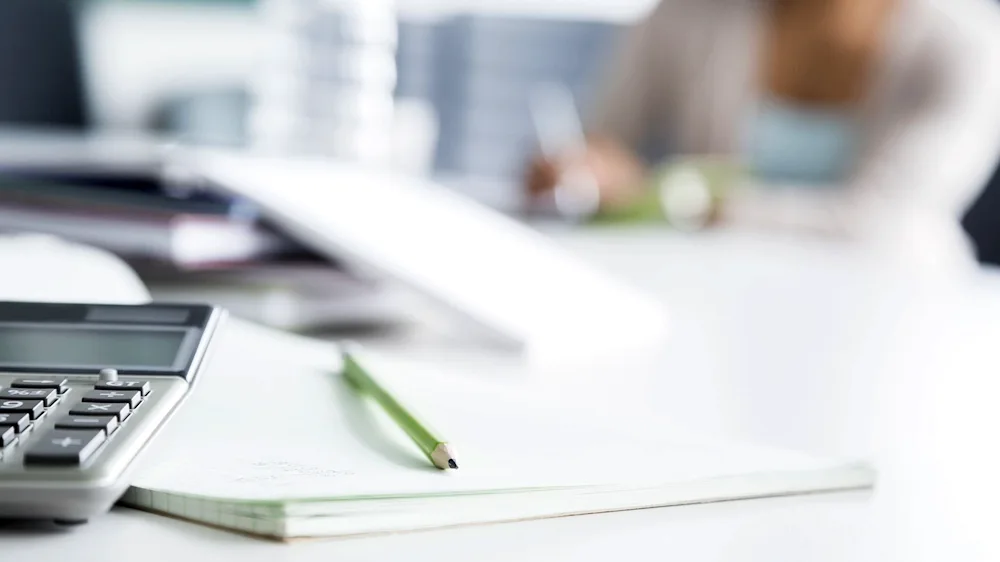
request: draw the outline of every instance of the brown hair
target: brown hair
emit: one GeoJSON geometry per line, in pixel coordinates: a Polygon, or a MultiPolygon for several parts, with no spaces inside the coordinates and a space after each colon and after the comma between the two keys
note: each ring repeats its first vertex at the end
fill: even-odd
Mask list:
{"type": "Polygon", "coordinates": [[[774,0],[769,14],[761,70],[767,92],[775,97],[806,104],[836,106],[850,105],[859,101],[869,89],[873,74],[883,52],[896,0],[774,0]]]}

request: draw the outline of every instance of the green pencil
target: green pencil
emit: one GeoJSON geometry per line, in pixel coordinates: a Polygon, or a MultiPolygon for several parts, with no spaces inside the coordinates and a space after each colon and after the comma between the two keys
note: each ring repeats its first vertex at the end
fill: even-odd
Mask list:
{"type": "Polygon", "coordinates": [[[364,369],[350,352],[346,350],[343,353],[343,374],[351,383],[374,399],[378,404],[413,441],[424,453],[435,466],[441,469],[458,469],[453,449],[446,441],[438,437],[423,424],[406,408],[384,388],[364,369]]]}

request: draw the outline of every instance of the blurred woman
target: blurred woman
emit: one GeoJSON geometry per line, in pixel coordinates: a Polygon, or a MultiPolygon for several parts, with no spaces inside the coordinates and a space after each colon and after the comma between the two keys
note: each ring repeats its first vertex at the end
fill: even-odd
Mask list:
{"type": "Polygon", "coordinates": [[[550,192],[567,170],[584,165],[595,179],[602,209],[626,206],[639,197],[650,165],[668,156],[707,156],[729,158],[742,163],[762,185],[782,186],[724,200],[717,212],[718,221],[799,227],[821,232],[888,242],[895,248],[918,245],[925,255],[964,259],[971,253],[959,226],[959,218],[988,175],[1000,152],[1000,93],[996,5],[980,0],[663,0],[650,15],[632,29],[614,62],[598,107],[588,127],[588,143],[584,152],[537,159],[530,168],[526,185],[533,201],[550,192]],[[771,212],[788,192],[794,192],[797,212],[771,212]]]}

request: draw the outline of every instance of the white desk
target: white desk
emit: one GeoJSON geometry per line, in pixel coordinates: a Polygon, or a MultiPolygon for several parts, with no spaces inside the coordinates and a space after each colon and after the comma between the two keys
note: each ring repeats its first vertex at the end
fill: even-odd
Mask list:
{"type": "MultiPolygon", "coordinates": [[[[998,415],[993,411],[998,379],[991,355],[1000,337],[1000,280],[987,274],[959,290],[946,282],[929,280],[910,286],[850,267],[849,256],[821,254],[809,244],[789,248],[712,236],[690,239],[638,232],[565,236],[567,246],[666,298],[673,310],[675,334],[652,356],[631,358],[616,370],[603,365],[532,375],[579,390],[581,396],[620,400],[658,409],[673,423],[822,452],[874,452],[884,479],[875,495],[853,493],[683,507],[347,540],[275,544],[124,509],[67,532],[0,528],[4,559],[102,561],[127,556],[150,562],[209,559],[254,561],[455,560],[760,560],[966,560],[972,545],[989,536],[990,524],[985,517],[996,498],[999,462],[976,448],[991,448],[998,415]]],[[[515,386],[518,375],[496,358],[468,350],[441,351],[422,336],[370,341],[372,345],[468,367],[471,376],[507,375],[515,386]]]]}

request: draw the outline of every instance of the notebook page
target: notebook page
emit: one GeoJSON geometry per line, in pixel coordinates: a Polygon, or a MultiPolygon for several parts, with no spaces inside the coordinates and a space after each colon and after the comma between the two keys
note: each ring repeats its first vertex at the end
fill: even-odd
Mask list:
{"type": "Polygon", "coordinates": [[[529,401],[519,402],[467,390],[458,398],[447,389],[420,387],[414,373],[398,373],[382,379],[411,380],[411,385],[397,385],[419,412],[433,413],[433,425],[443,428],[458,450],[459,471],[438,471],[382,412],[356,394],[333,370],[323,368],[328,344],[290,336],[270,339],[268,330],[233,321],[221,333],[212,363],[193,396],[156,441],[133,482],[136,488],[251,502],[310,501],[325,499],[426,496],[599,486],[641,487],[743,474],[822,469],[830,463],[789,453],[765,451],[750,447],[720,447],[664,438],[656,428],[588,424],[583,413],[529,401]]]}

